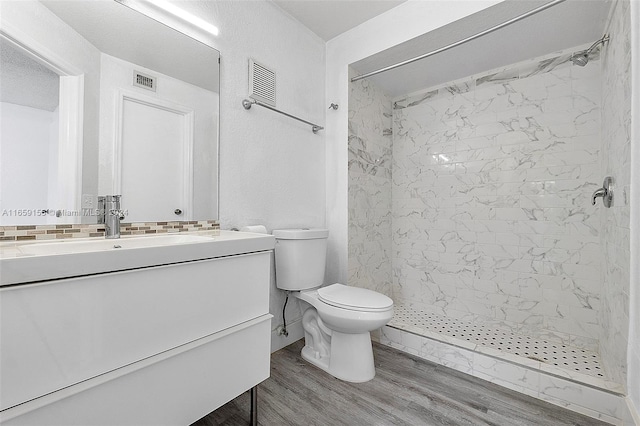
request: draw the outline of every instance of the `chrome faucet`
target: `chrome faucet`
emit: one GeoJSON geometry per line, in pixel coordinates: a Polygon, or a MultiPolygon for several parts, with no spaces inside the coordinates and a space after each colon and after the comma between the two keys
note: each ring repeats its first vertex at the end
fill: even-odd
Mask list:
{"type": "Polygon", "coordinates": [[[120,207],[120,201],[121,195],[107,195],[105,198],[104,213],[105,211],[105,238],[112,239],[120,238],[120,222],[124,217],[124,213],[120,207]]]}

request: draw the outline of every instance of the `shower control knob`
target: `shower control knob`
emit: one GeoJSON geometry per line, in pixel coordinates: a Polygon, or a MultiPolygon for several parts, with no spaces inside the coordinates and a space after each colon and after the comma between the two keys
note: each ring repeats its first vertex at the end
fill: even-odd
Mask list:
{"type": "Polygon", "coordinates": [[[602,187],[597,189],[593,194],[591,199],[592,205],[596,205],[596,199],[600,197],[603,199],[603,203],[606,208],[610,208],[613,204],[614,179],[610,176],[607,176],[604,180],[602,187]]]}
{"type": "Polygon", "coordinates": [[[182,214],[182,210],[180,209],[175,209],[174,211],[175,215],[180,215],[182,214]]]}

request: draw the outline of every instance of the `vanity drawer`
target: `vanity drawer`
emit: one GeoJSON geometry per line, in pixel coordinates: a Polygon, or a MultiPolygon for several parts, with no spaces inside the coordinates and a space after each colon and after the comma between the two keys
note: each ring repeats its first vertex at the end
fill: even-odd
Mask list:
{"type": "Polygon", "coordinates": [[[0,413],[0,422],[3,426],[16,425],[63,425],[68,426],[115,425],[126,426],[189,425],[269,377],[270,365],[270,336],[271,314],[257,318],[179,347],[28,402],[0,413]]]}
{"type": "Polygon", "coordinates": [[[14,405],[132,363],[266,314],[269,310],[270,251],[76,278],[0,289],[0,332],[1,410],[14,405]]]}

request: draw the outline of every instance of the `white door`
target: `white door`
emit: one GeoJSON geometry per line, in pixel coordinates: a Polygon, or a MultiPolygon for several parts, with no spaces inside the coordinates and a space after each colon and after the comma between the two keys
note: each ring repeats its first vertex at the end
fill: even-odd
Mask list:
{"type": "Polygon", "coordinates": [[[128,212],[124,222],[188,220],[190,216],[192,183],[191,158],[192,136],[192,115],[191,111],[169,108],[164,102],[143,100],[123,95],[121,106],[120,176],[121,208],[128,212]]]}

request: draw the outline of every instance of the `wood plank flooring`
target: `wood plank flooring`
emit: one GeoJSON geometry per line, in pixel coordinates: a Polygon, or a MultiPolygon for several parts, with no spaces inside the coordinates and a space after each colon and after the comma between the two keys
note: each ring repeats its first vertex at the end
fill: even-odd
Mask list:
{"type": "MultiPolygon", "coordinates": [[[[258,397],[259,424],[263,426],[308,425],[411,425],[514,425],[602,425],[607,424],[495,385],[491,383],[403,353],[391,348],[374,343],[374,352],[377,373],[375,378],[367,383],[355,384],[341,381],[304,361],[299,354],[303,344],[301,340],[273,354],[271,361],[271,377],[259,386],[258,397]]],[[[245,393],[196,422],[192,426],[249,425],[250,396],[245,393]]]]}

